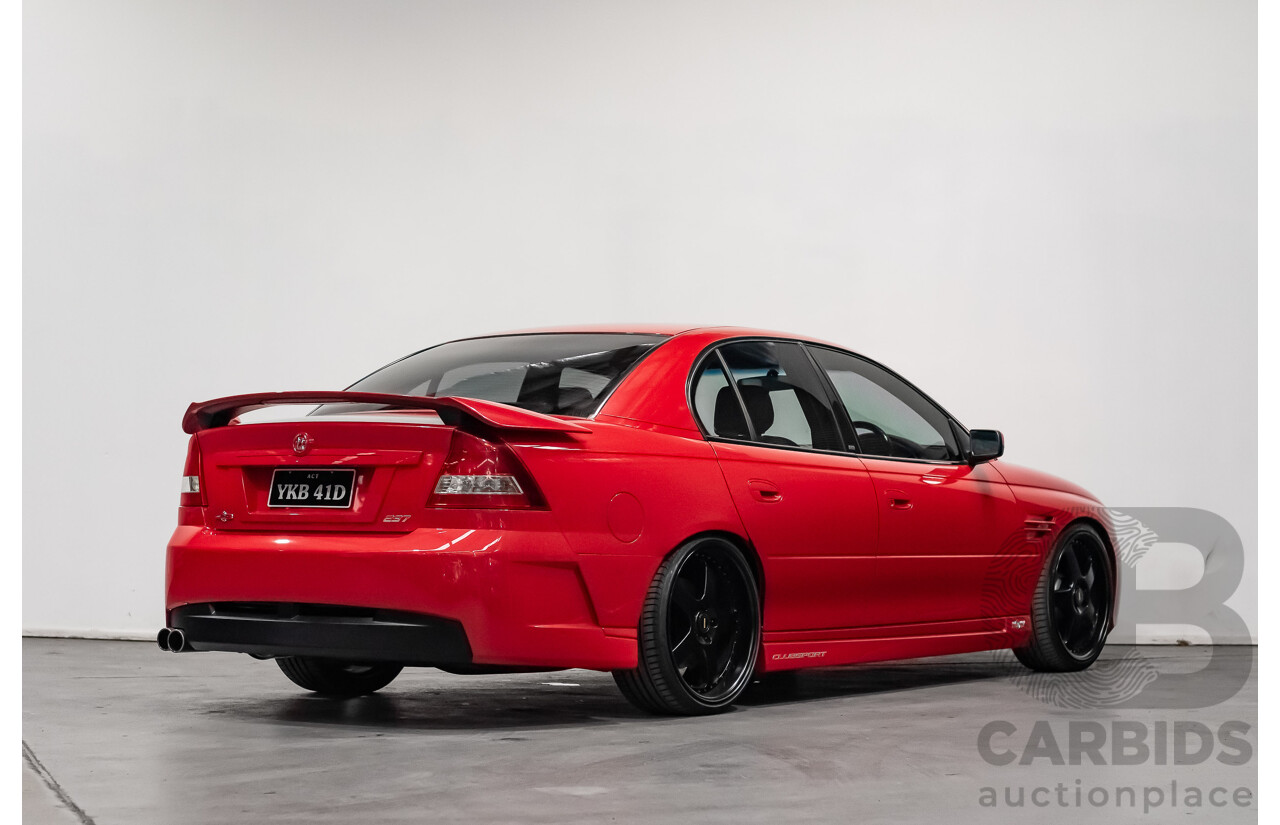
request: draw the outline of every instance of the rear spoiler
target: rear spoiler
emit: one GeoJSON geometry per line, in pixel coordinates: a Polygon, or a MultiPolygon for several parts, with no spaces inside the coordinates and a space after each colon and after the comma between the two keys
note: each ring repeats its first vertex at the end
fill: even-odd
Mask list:
{"type": "Polygon", "coordinates": [[[249,411],[270,406],[290,404],[363,403],[384,405],[398,409],[455,410],[497,429],[532,430],[563,432],[591,432],[590,428],[574,422],[496,402],[460,397],[427,397],[365,392],[327,391],[294,391],[290,392],[258,393],[224,397],[190,404],[184,416],[182,424],[184,432],[192,434],[208,429],[224,426],[237,416],[249,411]]]}

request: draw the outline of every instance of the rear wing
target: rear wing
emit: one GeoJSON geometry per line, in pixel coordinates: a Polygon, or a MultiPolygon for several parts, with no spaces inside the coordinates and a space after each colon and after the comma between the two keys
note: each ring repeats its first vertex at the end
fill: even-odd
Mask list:
{"type": "Polygon", "coordinates": [[[269,406],[298,404],[357,403],[379,404],[398,409],[454,410],[498,429],[551,431],[556,432],[592,432],[589,428],[578,423],[492,401],[458,397],[427,397],[365,392],[327,391],[294,391],[290,392],[258,393],[224,397],[202,402],[194,402],[188,407],[182,422],[184,432],[192,434],[205,430],[224,426],[240,414],[269,406]]]}

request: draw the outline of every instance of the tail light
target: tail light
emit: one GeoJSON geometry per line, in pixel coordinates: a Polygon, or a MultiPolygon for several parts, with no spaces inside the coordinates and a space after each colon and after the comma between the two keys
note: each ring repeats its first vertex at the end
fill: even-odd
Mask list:
{"type": "Polygon", "coordinates": [[[180,502],[181,506],[206,506],[206,501],[201,476],[201,455],[197,438],[194,434],[189,441],[188,450],[181,487],[180,502]]]}
{"type": "Polygon", "coordinates": [[[510,509],[530,509],[544,506],[541,495],[521,463],[506,445],[486,440],[461,431],[455,431],[447,457],[429,502],[429,506],[510,509]]]}

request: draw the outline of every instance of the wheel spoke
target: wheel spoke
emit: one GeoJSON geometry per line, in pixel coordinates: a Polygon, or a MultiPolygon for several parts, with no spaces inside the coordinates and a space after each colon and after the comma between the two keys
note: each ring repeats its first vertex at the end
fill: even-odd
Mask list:
{"type": "Polygon", "coordinates": [[[1085,653],[1091,640],[1091,636],[1093,627],[1091,619],[1086,613],[1082,613],[1078,617],[1073,629],[1073,634],[1072,645],[1076,653],[1085,653]]]}
{"type": "Polygon", "coordinates": [[[713,665],[709,649],[706,645],[697,645],[697,656],[700,678],[700,682],[704,690],[710,688],[713,684],[712,675],[713,665]]]}
{"type": "Polygon", "coordinates": [[[700,603],[704,604],[711,598],[714,591],[713,574],[709,559],[703,559],[703,572],[701,588],[701,593],[698,599],[700,603]]]}
{"type": "Polygon", "coordinates": [[[1074,645],[1074,639],[1079,621],[1079,615],[1073,610],[1066,611],[1066,620],[1063,624],[1062,629],[1059,636],[1064,645],[1070,648],[1074,645]]]}
{"type": "Polygon", "coordinates": [[[724,596],[731,595],[725,592],[731,589],[724,587],[719,573],[708,563],[704,603],[722,609],[726,606],[723,602],[724,596]]]}
{"type": "Polygon", "coordinates": [[[733,664],[734,656],[737,646],[737,640],[735,635],[729,638],[729,644],[725,645],[724,655],[714,657],[716,664],[714,670],[714,675],[711,681],[712,686],[718,684],[725,678],[733,664]]]}
{"type": "Polygon", "coordinates": [[[1078,558],[1076,557],[1074,544],[1064,550],[1061,560],[1066,564],[1068,576],[1073,579],[1078,579],[1081,575],[1081,571],[1078,558]]]}
{"type": "Polygon", "coordinates": [[[672,601],[684,614],[690,625],[697,610],[699,598],[695,583],[682,576],[676,580],[672,601]]]}
{"type": "Polygon", "coordinates": [[[697,645],[693,640],[692,628],[690,628],[678,642],[672,646],[672,653],[673,659],[677,667],[688,667],[693,647],[697,645]]]}
{"type": "Polygon", "coordinates": [[[1070,590],[1068,592],[1060,594],[1055,594],[1050,602],[1050,606],[1054,614],[1055,622],[1060,622],[1067,619],[1069,614],[1073,612],[1073,607],[1070,590]]]}
{"type": "Polygon", "coordinates": [[[1086,604],[1082,616],[1087,627],[1087,636],[1092,636],[1093,632],[1097,626],[1097,621],[1099,614],[1092,604],[1086,604]]]}
{"type": "Polygon", "coordinates": [[[692,687],[700,684],[701,654],[699,645],[694,644],[687,647],[684,661],[677,667],[684,681],[692,687]]]}

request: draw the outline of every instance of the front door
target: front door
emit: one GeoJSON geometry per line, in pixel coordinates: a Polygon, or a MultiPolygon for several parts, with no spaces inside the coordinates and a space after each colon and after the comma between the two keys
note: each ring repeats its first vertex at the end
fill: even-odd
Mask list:
{"type": "Polygon", "coordinates": [[[978,618],[984,614],[982,602],[1000,582],[987,580],[1003,568],[992,562],[1001,549],[1001,535],[1006,537],[1018,528],[1017,508],[1012,494],[995,470],[984,464],[933,464],[863,457],[878,493],[881,518],[877,572],[889,597],[876,609],[886,624],[901,624],[978,618]]]}
{"type": "Polygon", "coordinates": [[[873,607],[882,624],[906,624],[984,618],[983,599],[1000,583],[987,580],[1001,567],[993,562],[1022,525],[1012,492],[995,469],[985,464],[971,466],[963,460],[949,418],[933,403],[901,378],[869,361],[850,354],[815,346],[809,349],[832,383],[851,423],[854,442],[875,487],[880,523],[876,574],[881,587],[873,607]]]}

